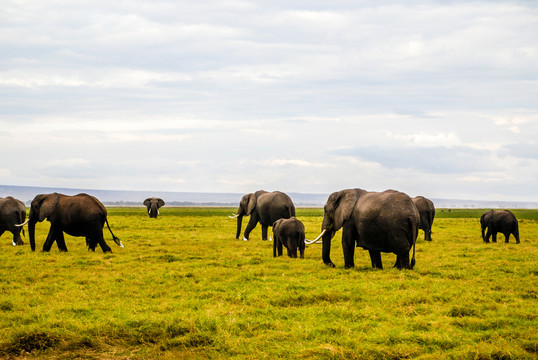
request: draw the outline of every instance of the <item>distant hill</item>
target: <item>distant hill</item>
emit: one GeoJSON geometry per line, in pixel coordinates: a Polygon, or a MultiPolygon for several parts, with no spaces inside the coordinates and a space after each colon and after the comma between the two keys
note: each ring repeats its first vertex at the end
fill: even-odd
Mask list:
{"type": "MultiPolygon", "coordinates": [[[[184,192],[138,191],[104,190],[40,187],[0,185],[0,197],[13,196],[29,205],[32,199],[38,194],[58,192],[68,195],[74,195],[80,193],[87,193],[96,197],[107,206],[142,206],[143,200],[149,197],[159,197],[165,200],[167,206],[210,206],[237,207],[244,193],[220,193],[184,192]]],[[[489,201],[431,198],[437,208],[519,208],[534,209],[538,208],[538,202],[494,201],[489,201]]],[[[297,207],[323,207],[329,194],[288,193],[297,207]]]]}

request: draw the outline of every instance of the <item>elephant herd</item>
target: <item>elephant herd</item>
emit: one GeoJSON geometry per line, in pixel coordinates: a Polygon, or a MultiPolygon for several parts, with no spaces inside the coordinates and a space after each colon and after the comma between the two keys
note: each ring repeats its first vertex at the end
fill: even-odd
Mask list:
{"type": "MultiPolygon", "coordinates": [[[[342,244],[345,268],[354,267],[354,253],[357,246],[369,251],[372,267],[382,269],[381,252],[394,253],[397,257],[394,267],[412,269],[415,264],[415,245],[419,228],[425,232],[425,241],[431,241],[431,229],[435,214],[435,209],[432,201],[422,196],[412,198],[402,192],[391,190],[372,192],[357,188],[332,193],[324,206],[324,215],[319,236],[313,240],[305,240],[305,226],[295,216],[295,207],[290,197],[281,191],[267,192],[262,190],[244,195],[240,201],[237,214],[231,217],[237,219],[236,239],[240,237],[243,216],[250,216],[242,238],[248,242],[250,233],[259,222],[262,227],[262,239],[267,240],[268,227],[273,228],[273,256],[281,256],[285,246],[288,256],[304,258],[305,245],[322,241],[322,260],[327,266],[335,267],[330,257],[331,241],[337,231],[342,229],[342,244]]],[[[105,223],[117,245],[123,247],[120,239],[113,234],[107,219],[107,210],[98,199],[87,194],[67,195],[54,193],[38,195],[32,200],[29,215],[26,221],[26,205],[11,196],[0,198],[0,236],[6,231],[13,233],[13,246],[24,244],[20,235],[24,225],[28,224],[31,251],[35,251],[35,224],[46,219],[52,224],[42,250],[49,252],[55,240],[60,251],[67,251],[63,232],[72,236],[85,237],[88,248],[94,251],[98,244],[104,253],[112,251],[104,240],[103,231],[105,223]]],[[[509,210],[490,210],[482,215],[480,219],[483,242],[489,243],[490,236],[495,243],[497,233],[505,234],[505,243],[512,234],[520,244],[517,218],[509,210]]],[[[148,198],[143,203],[147,208],[149,218],[157,218],[160,208],[166,204],[160,198],[148,198]]]]}
{"type": "MultiPolygon", "coordinates": [[[[412,269],[415,264],[415,245],[419,228],[425,232],[425,241],[431,241],[431,229],[435,215],[435,208],[432,201],[422,196],[411,198],[405,193],[393,190],[388,190],[381,192],[370,192],[359,188],[344,190],[332,193],[324,206],[324,215],[320,234],[315,240],[306,240],[304,226],[295,216],[295,208],[290,197],[279,191],[271,192],[261,191],[244,195],[240,202],[237,214],[232,217],[237,219],[236,238],[239,240],[243,216],[251,216],[242,239],[248,241],[250,232],[259,222],[262,227],[262,239],[267,241],[267,231],[269,226],[273,226],[273,256],[282,255],[282,248],[286,246],[289,257],[297,257],[297,250],[304,257],[305,245],[317,242],[322,238],[322,260],[327,266],[334,267],[330,257],[331,241],[337,231],[342,229],[342,245],[346,269],[354,266],[354,253],[357,246],[369,251],[372,267],[382,269],[381,252],[395,253],[397,257],[394,267],[412,269]],[[411,248],[413,252],[410,260],[411,248]]],[[[519,241],[518,223],[514,215],[509,210],[491,210],[482,215],[481,222],[483,240],[488,243],[490,236],[496,243],[496,235],[499,231],[504,234],[506,243],[511,233],[519,241]]]]}

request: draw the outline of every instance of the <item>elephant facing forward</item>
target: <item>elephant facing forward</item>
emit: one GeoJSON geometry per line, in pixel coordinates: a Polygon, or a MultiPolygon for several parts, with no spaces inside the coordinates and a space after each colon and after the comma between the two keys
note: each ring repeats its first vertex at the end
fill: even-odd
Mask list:
{"type": "Polygon", "coordinates": [[[74,196],[70,196],[57,193],[50,194],[41,194],[36,196],[32,201],[28,220],[30,243],[32,251],[35,251],[35,227],[37,222],[41,222],[46,219],[50,222],[50,229],[46,240],[43,246],[43,251],[49,252],[55,240],[60,251],[67,251],[63,233],[64,232],[72,236],[81,236],[86,238],[86,242],[90,250],[94,251],[98,243],[103,252],[111,252],[111,248],[106,243],[103,236],[103,227],[105,223],[113,237],[113,239],[119,246],[123,247],[120,240],[112,232],[108,223],[107,216],[107,211],[103,204],[96,198],[87,194],[79,194],[74,196]]]}
{"type": "Polygon", "coordinates": [[[295,216],[295,207],[290,197],[284,193],[279,191],[269,192],[261,190],[254,193],[247,194],[243,196],[240,202],[238,210],[238,214],[233,217],[237,217],[237,225],[236,238],[239,239],[243,216],[251,216],[245,230],[243,240],[248,241],[250,233],[259,222],[262,226],[262,240],[267,240],[267,235],[268,227],[273,225],[274,222],[282,218],[286,219],[295,216]]]}
{"type": "Polygon", "coordinates": [[[150,198],[148,198],[144,200],[143,204],[147,207],[148,214],[150,218],[158,218],[156,217],[160,214],[159,212],[159,208],[165,205],[165,203],[162,199],[154,197],[150,198]]]}
{"type": "Polygon", "coordinates": [[[382,269],[381,252],[391,252],[397,255],[395,267],[400,268],[413,268],[415,263],[415,244],[418,232],[419,220],[419,214],[411,198],[404,193],[392,190],[381,192],[370,192],[360,189],[350,189],[332,193],[329,197],[324,207],[324,215],[321,234],[315,241],[322,237],[322,260],[328,266],[335,267],[330,257],[331,240],[337,231],[342,227],[342,245],[346,269],[354,266],[354,251],[356,246],[369,251],[372,267],[382,269]],[[413,247],[413,256],[410,264],[409,253],[413,247]]]}
{"type": "Polygon", "coordinates": [[[305,229],[303,223],[295,217],[292,217],[288,219],[278,219],[273,225],[273,257],[281,256],[283,251],[283,247],[286,247],[288,256],[292,258],[297,258],[297,252],[299,249],[300,258],[304,259],[305,243],[305,229]]]}
{"type": "Polygon", "coordinates": [[[422,229],[424,232],[424,241],[432,241],[431,234],[431,230],[435,215],[435,209],[434,205],[432,201],[422,196],[417,196],[412,199],[419,213],[420,217],[419,229],[422,229]]]}
{"type": "Polygon", "coordinates": [[[4,198],[0,198],[0,236],[6,231],[12,232],[13,237],[12,242],[13,246],[24,244],[20,235],[22,228],[20,224],[24,222],[26,218],[26,207],[23,202],[10,196],[4,198]]]}
{"type": "Polygon", "coordinates": [[[514,214],[508,210],[490,210],[482,215],[480,219],[482,238],[484,242],[489,243],[489,238],[492,237],[493,243],[497,241],[496,237],[498,232],[505,234],[505,242],[508,243],[510,234],[513,234],[518,244],[520,243],[519,235],[518,222],[514,214]],[[485,233],[486,227],[487,229],[487,233],[485,233]]]}

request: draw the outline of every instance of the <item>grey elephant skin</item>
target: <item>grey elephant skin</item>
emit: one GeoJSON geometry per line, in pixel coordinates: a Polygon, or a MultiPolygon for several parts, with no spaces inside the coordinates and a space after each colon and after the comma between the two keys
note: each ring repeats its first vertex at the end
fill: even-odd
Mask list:
{"type": "Polygon", "coordinates": [[[10,196],[4,198],[0,198],[0,236],[6,231],[12,232],[13,237],[12,244],[15,246],[24,244],[20,234],[23,227],[19,225],[25,222],[26,216],[26,207],[23,202],[10,196]]]}
{"type": "Polygon", "coordinates": [[[162,199],[154,197],[150,198],[148,198],[144,200],[143,204],[147,207],[148,214],[150,218],[156,218],[159,214],[159,208],[165,205],[165,203],[162,199]]]}
{"type": "Polygon", "coordinates": [[[67,251],[63,232],[76,237],[85,237],[89,249],[95,251],[96,245],[99,244],[103,252],[111,252],[111,248],[106,243],[103,236],[103,229],[105,222],[109,230],[112,235],[113,239],[119,246],[123,247],[120,240],[113,234],[108,223],[107,216],[107,211],[103,204],[96,198],[84,193],[72,196],[55,193],[50,194],[39,194],[32,200],[29,216],[28,224],[31,249],[35,252],[35,227],[37,222],[41,222],[46,219],[50,222],[50,229],[46,240],[43,246],[43,251],[49,252],[55,240],[60,251],[67,251]]]}
{"type": "Polygon", "coordinates": [[[424,241],[432,241],[431,235],[431,231],[433,223],[435,216],[435,207],[432,201],[427,198],[423,196],[417,196],[412,199],[419,213],[420,219],[419,225],[419,229],[422,229],[424,232],[424,241]]]}
{"type": "Polygon", "coordinates": [[[493,243],[497,241],[496,237],[499,232],[505,235],[505,243],[509,243],[509,237],[512,233],[516,240],[516,243],[520,244],[518,222],[514,214],[508,210],[490,210],[482,215],[480,219],[482,238],[484,242],[489,243],[489,238],[492,237],[493,243]]]}
{"type": "Polygon", "coordinates": [[[261,190],[254,193],[250,193],[243,196],[239,205],[237,217],[237,227],[236,238],[239,239],[242,223],[243,216],[251,216],[245,229],[243,240],[248,240],[250,233],[259,222],[262,227],[262,240],[267,240],[267,233],[268,227],[273,225],[274,222],[282,218],[289,218],[295,215],[295,207],[290,197],[284,193],[279,191],[269,192],[261,190]]]}
{"type": "Polygon", "coordinates": [[[297,253],[299,249],[300,258],[304,259],[305,243],[305,229],[303,223],[295,217],[292,217],[288,219],[278,219],[273,225],[273,257],[282,256],[284,246],[287,250],[288,257],[297,258],[297,253]]]}
{"type": "Polygon", "coordinates": [[[339,191],[330,195],[324,207],[324,217],[322,225],[322,258],[324,263],[331,267],[335,267],[330,257],[331,240],[337,231],[342,227],[342,245],[346,269],[354,266],[354,251],[356,246],[369,251],[372,267],[382,269],[381,252],[391,252],[397,255],[395,267],[412,269],[415,264],[415,244],[418,233],[419,219],[419,214],[411,198],[404,193],[393,190],[389,190],[382,192],[369,192],[365,190],[356,188],[339,191]],[[410,264],[409,253],[413,247],[413,256],[410,264]]]}

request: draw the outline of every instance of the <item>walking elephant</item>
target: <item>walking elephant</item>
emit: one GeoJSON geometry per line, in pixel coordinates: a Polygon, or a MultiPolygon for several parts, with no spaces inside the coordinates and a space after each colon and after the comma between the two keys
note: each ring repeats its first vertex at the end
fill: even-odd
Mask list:
{"type": "Polygon", "coordinates": [[[362,189],[348,189],[333,193],[329,197],[324,207],[324,216],[321,229],[321,233],[315,241],[321,237],[323,241],[322,248],[322,258],[324,263],[331,267],[335,266],[330,258],[331,240],[337,231],[342,227],[342,245],[346,269],[354,266],[354,251],[356,246],[369,251],[372,267],[382,269],[381,252],[391,252],[397,255],[395,267],[412,269],[415,264],[415,244],[418,233],[419,219],[419,214],[411,198],[404,193],[392,190],[387,190],[383,192],[369,192],[362,189]],[[410,264],[409,253],[413,247],[413,256],[410,264]]]}
{"type": "Polygon", "coordinates": [[[510,234],[513,234],[518,244],[520,243],[518,224],[518,222],[514,214],[508,210],[490,210],[482,215],[480,219],[482,238],[484,242],[489,243],[490,236],[492,236],[492,241],[495,242],[497,241],[496,237],[498,232],[504,234],[506,243],[508,243],[510,234]],[[485,233],[486,227],[487,229],[487,233],[485,233]]]}
{"type": "Polygon", "coordinates": [[[20,235],[22,227],[16,225],[23,223],[26,218],[26,207],[23,202],[10,196],[4,198],[0,198],[0,236],[6,231],[11,232],[13,236],[12,243],[13,246],[24,244],[20,235]]]}
{"type": "Polygon", "coordinates": [[[60,251],[67,251],[63,232],[76,237],[85,237],[89,249],[94,251],[98,243],[103,252],[111,252],[111,248],[106,243],[103,236],[103,229],[105,222],[116,244],[123,248],[121,241],[112,232],[108,223],[107,216],[107,211],[103,204],[96,198],[87,194],[79,194],[74,196],[70,196],[56,193],[50,194],[39,194],[32,200],[29,216],[27,221],[29,229],[29,234],[31,250],[35,252],[35,227],[37,222],[41,222],[46,219],[50,222],[50,229],[46,240],[43,246],[43,251],[49,252],[55,240],[60,251]]]}
{"type": "Polygon", "coordinates": [[[147,208],[148,213],[150,218],[157,218],[158,214],[160,214],[159,209],[161,207],[165,205],[165,203],[162,199],[154,197],[150,198],[145,199],[143,203],[147,208]]]}
{"type": "Polygon", "coordinates": [[[418,211],[420,216],[419,229],[422,229],[424,232],[424,241],[432,241],[431,234],[431,230],[435,215],[435,209],[434,205],[432,201],[422,196],[417,196],[412,199],[418,211]]]}
{"type": "Polygon", "coordinates": [[[277,191],[271,192],[261,190],[254,193],[250,193],[243,196],[240,202],[238,210],[238,214],[232,217],[237,219],[237,224],[236,239],[239,239],[243,216],[251,216],[244,232],[243,240],[248,241],[250,232],[254,229],[258,222],[262,225],[262,240],[267,240],[267,233],[268,227],[273,225],[276,220],[283,218],[289,218],[295,215],[295,208],[293,203],[289,196],[282,192],[277,191]]]}
{"type": "Polygon", "coordinates": [[[287,250],[288,257],[297,258],[297,250],[299,250],[300,258],[304,259],[305,243],[305,229],[303,223],[295,217],[292,217],[288,219],[278,219],[273,225],[273,256],[277,258],[277,251],[279,256],[281,256],[283,251],[284,246],[287,250]]]}

